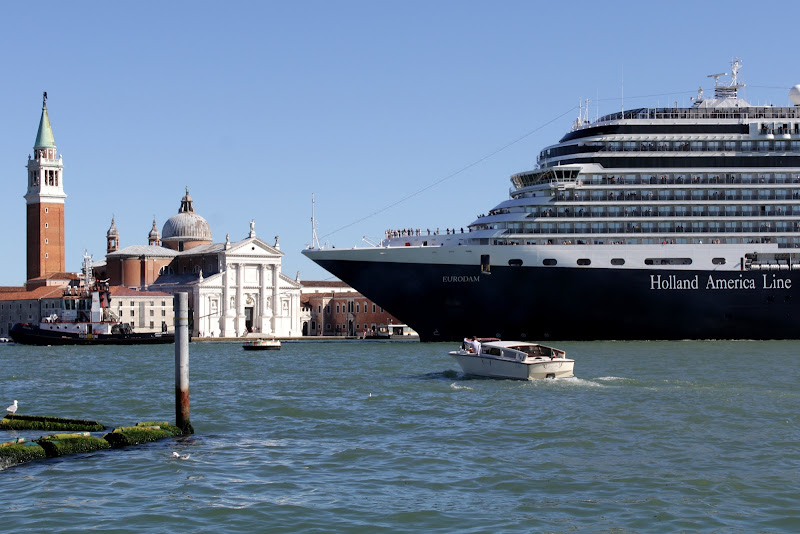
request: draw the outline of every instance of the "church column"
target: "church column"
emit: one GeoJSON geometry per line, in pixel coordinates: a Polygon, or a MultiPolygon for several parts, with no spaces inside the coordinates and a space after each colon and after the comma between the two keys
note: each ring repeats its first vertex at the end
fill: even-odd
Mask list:
{"type": "Polygon", "coordinates": [[[272,330],[276,335],[278,332],[277,317],[281,311],[281,307],[279,299],[279,274],[280,264],[277,263],[272,266],[272,279],[273,284],[272,291],[272,330]]]}
{"type": "Polygon", "coordinates": [[[219,319],[220,323],[221,337],[229,337],[229,334],[227,321],[229,306],[229,276],[230,266],[226,265],[222,275],[222,303],[219,311],[220,315],[219,319]]]}
{"type": "Polygon", "coordinates": [[[261,283],[259,299],[259,307],[260,317],[259,324],[261,332],[266,333],[272,333],[269,324],[267,302],[267,266],[263,264],[259,265],[260,271],[260,283],[261,283]]]}
{"type": "Polygon", "coordinates": [[[246,330],[245,325],[243,290],[244,276],[244,265],[240,263],[237,266],[237,283],[235,308],[237,313],[236,322],[237,336],[242,334],[246,330]]]}

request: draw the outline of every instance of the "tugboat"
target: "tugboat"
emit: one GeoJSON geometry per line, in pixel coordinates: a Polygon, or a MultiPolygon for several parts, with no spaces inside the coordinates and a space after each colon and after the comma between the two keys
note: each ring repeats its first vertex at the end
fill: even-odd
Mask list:
{"type": "Polygon", "coordinates": [[[91,257],[85,253],[80,286],[69,286],[64,288],[59,312],[43,318],[38,325],[23,323],[15,323],[9,332],[11,337],[16,343],[34,345],[79,345],[102,344],[159,344],[174,343],[174,332],[136,333],[128,323],[123,323],[110,308],[111,296],[110,289],[107,281],[99,281],[94,278],[91,265],[91,257]]]}

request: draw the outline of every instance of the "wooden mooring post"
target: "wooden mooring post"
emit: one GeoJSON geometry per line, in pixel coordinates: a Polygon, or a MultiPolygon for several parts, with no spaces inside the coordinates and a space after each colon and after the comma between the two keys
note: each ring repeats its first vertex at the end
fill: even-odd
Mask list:
{"type": "Polygon", "coordinates": [[[190,434],[194,432],[193,428],[190,422],[189,407],[189,336],[188,327],[189,323],[188,292],[177,292],[174,297],[175,358],[176,425],[185,434],[190,434]]]}

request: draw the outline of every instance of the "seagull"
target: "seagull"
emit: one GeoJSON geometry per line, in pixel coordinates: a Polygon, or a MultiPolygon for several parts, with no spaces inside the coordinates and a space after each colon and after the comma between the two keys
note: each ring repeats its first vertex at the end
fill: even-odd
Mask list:
{"type": "Polygon", "coordinates": [[[18,401],[14,400],[12,405],[8,406],[6,409],[7,413],[8,411],[12,416],[17,411],[18,405],[18,401]]]}
{"type": "Polygon", "coordinates": [[[178,451],[173,451],[172,453],[172,457],[175,458],[179,459],[184,460],[188,459],[191,455],[192,454],[188,454],[182,455],[177,452],[178,451]]]}

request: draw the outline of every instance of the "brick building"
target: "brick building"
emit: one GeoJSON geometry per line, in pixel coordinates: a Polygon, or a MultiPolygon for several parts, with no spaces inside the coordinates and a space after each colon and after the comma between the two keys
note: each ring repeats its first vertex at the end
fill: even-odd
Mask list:
{"type": "Polygon", "coordinates": [[[303,334],[309,336],[360,336],[377,334],[384,327],[393,324],[401,324],[399,320],[343,282],[339,281],[303,281],[302,285],[301,300],[301,321],[303,325],[303,334]]]}

